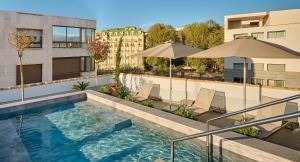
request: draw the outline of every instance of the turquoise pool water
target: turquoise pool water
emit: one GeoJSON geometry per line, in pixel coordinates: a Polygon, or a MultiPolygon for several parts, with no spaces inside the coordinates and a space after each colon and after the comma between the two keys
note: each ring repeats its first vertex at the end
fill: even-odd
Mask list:
{"type": "MultiPolygon", "coordinates": [[[[137,120],[128,115],[114,112],[114,110],[109,108],[104,108],[99,104],[92,101],[84,101],[75,103],[68,103],[57,105],[51,105],[33,110],[22,115],[2,116],[0,122],[8,128],[2,127],[0,134],[0,141],[2,144],[0,148],[0,161],[8,161],[12,160],[8,156],[13,154],[15,161],[39,161],[43,162],[48,161],[58,162],[60,161],[73,162],[77,161],[82,162],[88,161],[99,162],[107,162],[116,161],[133,162],[137,161],[146,162],[151,162],[159,158],[168,161],[170,160],[170,143],[171,139],[177,137],[176,133],[172,133],[166,129],[142,120],[137,120]],[[131,118],[132,125],[128,124],[116,130],[115,125],[131,118]]],[[[176,161],[185,162],[206,161],[204,150],[190,143],[181,143],[176,145],[176,161]]],[[[224,157],[223,161],[233,161],[224,157]]]]}

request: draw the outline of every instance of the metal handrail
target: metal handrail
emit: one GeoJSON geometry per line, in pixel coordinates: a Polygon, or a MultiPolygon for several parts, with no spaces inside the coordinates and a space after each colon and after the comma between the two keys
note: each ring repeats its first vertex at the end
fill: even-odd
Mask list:
{"type": "Polygon", "coordinates": [[[174,144],[177,142],[192,139],[210,135],[217,134],[242,128],[247,127],[269,123],[279,121],[286,119],[294,118],[296,117],[300,117],[300,111],[296,111],[298,112],[287,113],[289,114],[280,115],[273,117],[266,118],[258,120],[252,121],[237,125],[221,128],[210,131],[202,132],[203,133],[198,133],[191,135],[186,136],[174,139],[171,144],[171,162],[174,162],[174,144]]]}
{"type": "MultiPolygon", "coordinates": [[[[290,96],[285,98],[279,99],[269,102],[254,106],[248,108],[233,112],[221,115],[222,116],[215,117],[207,120],[206,123],[206,131],[209,131],[210,125],[211,122],[217,120],[228,117],[244,113],[251,111],[256,110],[270,106],[271,106],[282,103],[297,99],[299,99],[300,98],[300,94],[298,94],[296,95],[290,96]]],[[[210,141],[212,141],[212,136],[207,136],[206,140],[207,146],[207,151],[208,157],[211,157],[212,159],[213,150],[213,146],[210,141]]]]}
{"type": "MultiPolygon", "coordinates": [[[[208,158],[212,158],[207,160],[212,160],[213,156],[213,148],[212,136],[214,133],[214,131],[209,131],[209,125],[212,121],[228,117],[244,113],[251,111],[256,110],[270,106],[286,102],[300,98],[300,94],[296,94],[298,95],[295,95],[280,99],[266,103],[254,106],[241,110],[234,112],[229,113],[207,120],[206,125],[207,125],[206,130],[206,132],[195,134],[196,137],[193,137],[195,138],[199,138],[198,137],[197,135],[205,133],[207,133],[209,134],[200,136],[202,137],[203,136],[207,136],[207,140],[206,138],[207,144],[207,148],[208,158]],[[213,132],[211,133],[208,132],[213,132]]],[[[247,127],[246,124],[258,121],[257,122],[261,121],[262,120],[256,120],[254,121],[240,125],[236,125],[239,126],[246,125],[242,127],[240,128],[247,127]]],[[[189,137],[193,135],[190,135],[190,136],[186,136],[181,138],[179,138],[184,140],[193,139],[193,138],[188,138],[189,137]],[[187,139],[184,138],[186,137],[187,139]]],[[[174,144],[176,141],[177,143],[177,139],[176,139],[172,141],[172,148],[174,144]]],[[[174,150],[172,150],[171,156],[174,158],[174,150]]],[[[232,127],[226,127],[222,129],[234,127],[236,126],[230,126],[232,127]]],[[[237,128],[232,128],[234,129],[230,129],[230,130],[239,129],[237,128]]],[[[289,115],[290,114],[286,114],[284,115],[280,115],[283,116],[289,115]]],[[[264,118],[267,119],[273,119],[271,118],[264,118]]],[[[261,123],[259,124],[263,124],[265,123],[261,123]]],[[[219,130],[221,129],[217,129],[215,130],[219,130]]],[[[281,117],[280,116],[276,116],[279,117],[281,117]]],[[[288,118],[283,118],[286,119],[288,118]]],[[[274,121],[269,121],[272,122],[274,121]]]]}

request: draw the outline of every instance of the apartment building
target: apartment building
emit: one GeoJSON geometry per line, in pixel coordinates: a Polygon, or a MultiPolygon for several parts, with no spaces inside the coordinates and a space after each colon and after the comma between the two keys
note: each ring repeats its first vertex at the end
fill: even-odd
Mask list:
{"type": "MultiPolygon", "coordinates": [[[[225,32],[224,41],[227,42],[233,40],[239,36],[252,36],[259,40],[265,41],[281,45],[298,52],[300,52],[300,9],[292,9],[288,10],[282,10],[266,12],[253,13],[234,15],[229,15],[224,17],[224,28],[225,32]]],[[[248,59],[248,78],[247,82],[255,84],[259,84],[267,86],[282,87],[300,88],[300,60],[296,59],[256,59],[248,59]]],[[[225,81],[238,82],[242,82],[242,60],[233,57],[231,58],[225,58],[225,68],[224,77],[225,81]]]]}
{"type": "Polygon", "coordinates": [[[110,52],[108,58],[105,62],[101,63],[100,67],[104,69],[113,69],[115,66],[115,56],[118,46],[121,37],[122,37],[121,54],[122,59],[121,60],[121,64],[125,64],[136,67],[143,67],[143,61],[141,57],[132,57],[132,55],[144,50],[145,46],[145,32],[138,28],[134,27],[128,27],[124,28],[117,28],[105,30],[96,34],[96,40],[101,41],[109,42],[110,46],[110,52]]]}
{"type": "Polygon", "coordinates": [[[36,14],[4,11],[0,11],[0,87],[13,86],[20,84],[19,69],[19,65],[16,50],[8,41],[8,34],[18,31],[24,31],[29,35],[35,37],[35,41],[29,48],[25,49],[23,57],[24,71],[24,84],[42,82],[77,77],[84,75],[88,75],[94,69],[94,65],[88,55],[86,48],[87,42],[94,39],[95,36],[96,20],[89,20],[55,16],[51,16],[36,14]]]}

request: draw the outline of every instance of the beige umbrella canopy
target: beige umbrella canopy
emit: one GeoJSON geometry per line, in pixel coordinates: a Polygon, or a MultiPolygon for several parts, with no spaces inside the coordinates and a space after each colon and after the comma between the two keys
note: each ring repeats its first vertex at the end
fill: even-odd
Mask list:
{"type": "Polygon", "coordinates": [[[143,51],[134,55],[131,56],[134,57],[156,57],[169,58],[170,60],[170,74],[169,72],[170,78],[170,98],[169,100],[170,108],[171,110],[172,100],[172,65],[172,59],[174,59],[188,56],[196,53],[202,51],[201,49],[191,47],[180,43],[176,43],[171,41],[168,41],[168,42],[143,51]]]}
{"type": "Polygon", "coordinates": [[[244,65],[243,72],[244,70],[244,88],[243,105],[245,109],[246,107],[246,82],[247,78],[246,77],[247,69],[246,65],[247,61],[247,58],[270,58],[274,59],[285,58],[287,59],[300,58],[300,54],[292,50],[282,46],[275,44],[254,39],[253,37],[239,37],[237,39],[209,49],[189,56],[187,57],[202,58],[212,58],[235,57],[239,57],[243,59],[244,65]]]}

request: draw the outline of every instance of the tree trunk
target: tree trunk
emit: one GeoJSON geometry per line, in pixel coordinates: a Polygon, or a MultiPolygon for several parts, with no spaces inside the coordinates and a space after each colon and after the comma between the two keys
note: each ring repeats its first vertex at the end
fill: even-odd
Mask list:
{"type": "Polygon", "coordinates": [[[21,85],[20,89],[21,87],[21,99],[23,103],[24,99],[24,85],[23,70],[22,59],[20,56],[19,58],[20,70],[19,68],[20,72],[20,76],[21,80],[20,87],[21,85]]]}
{"type": "Polygon", "coordinates": [[[98,69],[98,65],[96,61],[95,62],[95,85],[97,90],[98,82],[98,74],[97,73],[98,69]]]}

